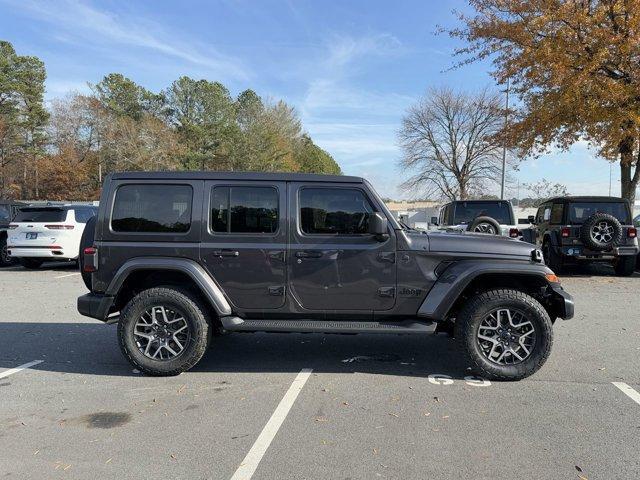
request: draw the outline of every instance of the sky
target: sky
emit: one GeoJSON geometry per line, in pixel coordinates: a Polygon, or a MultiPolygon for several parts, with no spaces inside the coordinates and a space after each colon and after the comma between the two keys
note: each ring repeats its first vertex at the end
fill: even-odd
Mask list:
{"type": "MultiPolygon", "coordinates": [[[[44,61],[47,70],[46,95],[47,101],[74,91],[89,92],[88,82],[97,83],[106,73],[119,72],[154,92],[160,91],[182,75],[223,82],[234,96],[249,87],[265,98],[282,99],[296,109],[313,140],[337,160],[345,174],[367,177],[383,196],[397,199],[421,197],[421,192],[407,192],[400,187],[407,174],[397,166],[401,153],[396,137],[404,112],[432,87],[446,86],[471,93],[487,87],[499,90],[490,75],[491,65],[485,62],[452,69],[456,59],[451,55],[460,42],[437,32],[439,26],[446,28],[458,25],[454,11],[468,11],[468,3],[456,0],[396,0],[392,2],[381,0],[181,0],[94,1],[84,0],[39,1],[33,0],[0,0],[0,39],[10,41],[20,55],[35,55],[44,61]]],[[[544,178],[567,185],[569,193],[608,195],[612,170],[611,194],[620,195],[619,169],[601,158],[583,141],[565,152],[554,149],[537,159],[525,159],[511,175],[506,197],[527,196],[525,185],[544,178]]],[[[499,185],[491,184],[489,193],[499,193],[499,185]]]]}

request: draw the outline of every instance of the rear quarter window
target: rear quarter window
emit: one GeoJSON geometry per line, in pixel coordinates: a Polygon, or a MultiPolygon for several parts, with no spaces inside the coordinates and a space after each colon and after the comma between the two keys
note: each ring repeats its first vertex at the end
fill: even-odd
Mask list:
{"type": "Polygon", "coordinates": [[[112,213],[111,224],[112,230],[116,232],[143,233],[185,233],[189,231],[191,224],[191,209],[193,193],[192,187],[188,185],[164,184],[128,184],[121,186],[117,189],[112,213]]]}

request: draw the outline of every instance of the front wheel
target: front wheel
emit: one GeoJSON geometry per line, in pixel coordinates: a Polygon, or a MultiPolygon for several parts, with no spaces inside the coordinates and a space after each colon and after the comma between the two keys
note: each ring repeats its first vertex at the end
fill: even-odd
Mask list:
{"type": "Polygon", "coordinates": [[[159,287],[146,290],[135,296],[126,306],[122,312],[118,326],[118,337],[122,352],[134,367],[149,375],[156,376],[166,376],[177,375],[192,368],[203,356],[209,343],[210,324],[207,309],[197,296],[188,291],[172,287],[159,287]]]}
{"type": "Polygon", "coordinates": [[[549,315],[541,304],[534,298],[518,290],[498,289],[481,293],[471,298],[463,307],[456,319],[456,336],[469,362],[481,375],[490,379],[503,380],[520,380],[533,374],[545,363],[550,353],[553,340],[552,324],[549,315]]]}

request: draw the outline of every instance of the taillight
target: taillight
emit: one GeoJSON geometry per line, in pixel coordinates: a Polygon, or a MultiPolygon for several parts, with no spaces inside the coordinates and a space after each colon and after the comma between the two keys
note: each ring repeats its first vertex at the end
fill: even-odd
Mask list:
{"type": "Polygon", "coordinates": [[[627,230],[627,234],[628,238],[636,238],[637,236],[637,229],[633,227],[631,227],[627,230]]]}
{"type": "Polygon", "coordinates": [[[8,227],[8,229],[12,230],[17,228],[19,226],[16,224],[10,224],[8,227]]]}
{"type": "Polygon", "coordinates": [[[571,232],[570,228],[567,227],[563,227],[561,230],[561,235],[563,238],[567,238],[569,237],[571,232]]]}
{"type": "Polygon", "coordinates": [[[520,234],[520,231],[516,228],[511,228],[509,231],[509,237],[513,238],[517,238],[520,234]]]}
{"type": "Polygon", "coordinates": [[[98,251],[96,247],[92,246],[91,247],[87,247],[83,249],[84,262],[83,263],[83,271],[87,273],[92,273],[97,271],[98,269],[97,255],[98,251]]]}
{"type": "Polygon", "coordinates": [[[70,230],[74,229],[74,225],[64,225],[54,224],[50,224],[48,225],[44,225],[45,228],[52,230],[70,230]]]}

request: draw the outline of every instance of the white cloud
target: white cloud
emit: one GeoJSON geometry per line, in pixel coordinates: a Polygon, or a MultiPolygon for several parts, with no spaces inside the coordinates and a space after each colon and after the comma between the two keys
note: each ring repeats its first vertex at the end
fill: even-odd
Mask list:
{"type": "Polygon", "coordinates": [[[220,75],[244,80],[249,77],[249,72],[238,60],[220,53],[212,45],[200,45],[193,41],[184,42],[179,39],[179,34],[175,32],[166,32],[157,24],[148,21],[120,16],[98,9],[78,0],[65,0],[61,2],[46,2],[35,0],[8,0],[15,8],[39,20],[52,24],[59,31],[53,31],[52,36],[69,42],[74,39],[78,42],[104,47],[105,42],[110,41],[117,45],[142,48],[186,61],[192,64],[204,67],[220,75]]]}

